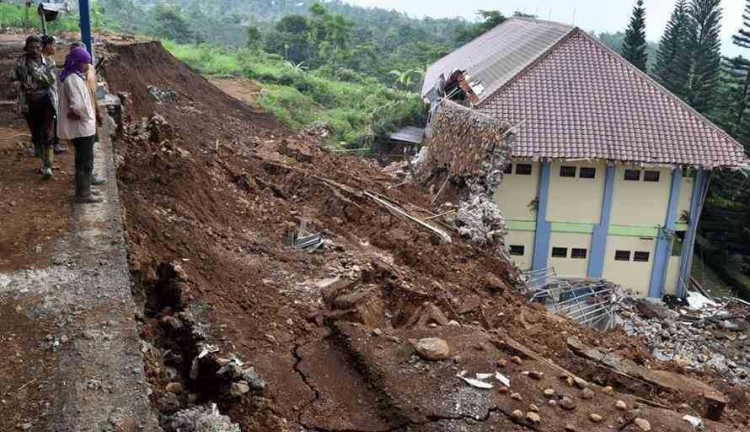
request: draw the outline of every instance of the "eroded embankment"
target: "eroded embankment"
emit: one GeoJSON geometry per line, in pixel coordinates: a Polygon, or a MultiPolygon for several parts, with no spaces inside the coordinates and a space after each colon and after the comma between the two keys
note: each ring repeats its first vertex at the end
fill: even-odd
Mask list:
{"type": "MultiPolygon", "coordinates": [[[[125,211],[130,264],[145,309],[140,333],[154,348],[147,367],[153,388],[152,401],[165,414],[197,404],[214,402],[245,430],[339,430],[362,431],[409,430],[562,430],[566,424],[582,430],[606,430],[610,424],[631,431],[637,416],[647,417],[658,430],[689,430],[676,412],[646,407],[637,397],[672,408],[685,400],[684,394],[665,394],[652,387],[632,388],[633,396],[604,393],[593,399],[558,376],[576,374],[595,381],[595,370],[566,348],[567,337],[578,336],[583,342],[623,354],[655,367],[640,342],[618,332],[596,335],[526,303],[509,284],[514,272],[505,260],[455,237],[452,243],[440,243],[425,230],[389,212],[363,192],[386,198],[423,217],[432,199],[413,185],[396,186],[376,165],[355,157],[333,157],[309,136],[296,135],[278,123],[227,96],[165,52],[157,43],[111,46],[107,74],[112,90],[125,93],[130,120],[120,147],[119,176],[125,211]],[[456,377],[457,372],[491,372],[501,367],[519,396],[473,389],[456,377]],[[416,357],[410,340],[432,335],[447,340],[452,349],[451,361],[425,362],[416,357]],[[302,229],[328,239],[323,253],[311,253],[286,245],[288,233],[302,229]],[[238,388],[248,367],[253,367],[265,384],[264,389],[238,388]],[[238,375],[225,378],[215,373],[235,356],[243,363],[238,375]],[[515,410],[529,411],[531,403],[540,409],[541,423],[512,417],[515,410]],[[171,96],[159,104],[149,95],[149,86],[171,96]],[[511,337],[545,358],[517,351],[511,337]],[[574,410],[561,409],[558,403],[566,397],[576,403],[574,410]],[[555,405],[542,396],[545,389],[555,389],[555,405]],[[614,407],[618,397],[628,405],[627,413],[614,407]],[[192,377],[196,354],[207,351],[192,377]],[[542,371],[541,380],[528,378],[528,370],[542,371]],[[603,423],[591,423],[590,413],[602,415],[603,423]],[[571,369],[563,372],[549,360],[571,369]],[[520,365],[509,361],[519,355],[520,365]]],[[[744,414],[731,409],[722,420],[733,425],[745,421],[744,414]]],[[[601,376],[599,384],[618,386],[618,382],[601,376]]]]}

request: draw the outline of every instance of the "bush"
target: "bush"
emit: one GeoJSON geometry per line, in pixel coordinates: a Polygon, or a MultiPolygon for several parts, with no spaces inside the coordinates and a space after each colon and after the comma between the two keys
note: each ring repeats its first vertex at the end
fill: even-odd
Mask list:
{"type": "Polygon", "coordinates": [[[263,89],[257,103],[264,109],[295,130],[315,123],[325,125],[334,133],[330,144],[356,148],[370,142],[373,137],[386,135],[402,125],[423,121],[426,110],[418,95],[408,92],[392,90],[373,78],[362,76],[351,70],[341,69],[334,71],[323,69],[309,72],[301,65],[295,65],[285,61],[278,56],[252,49],[222,49],[205,45],[183,45],[165,41],[164,46],[174,55],[201,73],[205,75],[246,77],[257,81],[263,89]]]}

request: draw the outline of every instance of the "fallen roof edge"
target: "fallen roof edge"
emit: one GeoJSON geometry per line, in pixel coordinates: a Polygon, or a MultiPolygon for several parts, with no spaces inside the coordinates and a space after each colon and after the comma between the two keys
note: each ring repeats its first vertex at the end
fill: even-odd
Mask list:
{"type": "MultiPolygon", "coordinates": [[[[429,70],[434,67],[443,60],[466,48],[470,45],[478,43],[483,39],[492,37],[492,33],[502,26],[515,21],[521,21],[529,23],[567,27],[567,31],[555,42],[541,53],[532,59],[526,64],[510,79],[511,81],[531,64],[535,63],[537,59],[541,57],[553,47],[573,33],[578,27],[549,20],[543,20],[534,18],[513,16],[507,19],[498,25],[452,51],[448,54],[440,58],[427,68],[425,75],[425,80],[420,91],[420,96],[425,99],[429,93],[435,90],[436,85],[439,79],[434,82],[429,88],[425,88],[427,76],[429,75],[429,70]]],[[[441,72],[440,76],[445,80],[457,72],[459,72],[465,75],[471,75],[471,70],[456,68],[451,70],[446,74],[441,72]]],[[[480,102],[498,91],[494,90],[487,95],[481,98],[476,95],[480,102]]],[[[484,83],[478,83],[485,87],[489,87],[484,83]]]]}

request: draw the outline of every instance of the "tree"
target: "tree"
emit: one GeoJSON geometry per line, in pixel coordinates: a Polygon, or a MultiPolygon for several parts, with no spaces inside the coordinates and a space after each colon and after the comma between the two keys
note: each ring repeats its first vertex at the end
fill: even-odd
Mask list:
{"type": "Polygon", "coordinates": [[[686,97],[691,65],[690,47],[694,26],[689,15],[686,0],[678,0],[661,40],[656,56],[656,62],[653,69],[655,79],[672,92],[681,97],[686,97]]]}
{"type": "Polygon", "coordinates": [[[734,43],[739,46],[745,48],[750,48],[750,0],[746,4],[743,15],[743,26],[733,38],[734,43]]]}
{"type": "Polygon", "coordinates": [[[193,41],[194,33],[190,30],[190,26],[180,7],[165,5],[160,3],[155,6],[153,11],[154,21],[154,25],[152,31],[155,35],[165,38],[184,43],[193,41]]]}
{"type": "Polygon", "coordinates": [[[692,54],[691,71],[686,98],[687,102],[699,112],[707,114],[714,108],[718,88],[721,65],[721,59],[720,48],[721,44],[720,35],[722,13],[719,0],[692,0],[688,12],[695,26],[692,42],[690,48],[692,54]]]}
{"type": "Polygon", "coordinates": [[[247,28],[246,34],[247,38],[247,47],[253,49],[257,49],[260,47],[262,40],[262,35],[260,30],[256,25],[252,25],[247,28]]]}
{"type": "Polygon", "coordinates": [[[267,51],[281,55],[286,59],[295,64],[307,62],[312,58],[312,49],[309,36],[310,32],[310,23],[306,17],[299,15],[288,15],[281,19],[275,26],[273,31],[267,34],[265,47],[267,51]]]}
{"type": "Polygon", "coordinates": [[[631,63],[642,71],[646,71],[648,57],[646,52],[647,46],[645,30],[646,26],[645,19],[645,9],[643,5],[643,0],[637,0],[629,25],[625,33],[622,49],[622,55],[631,63]]]}
{"type": "Polygon", "coordinates": [[[458,45],[462,45],[467,43],[498,26],[508,19],[500,12],[496,10],[480,10],[476,13],[481,17],[483,21],[457,30],[455,39],[458,45]]]}
{"type": "Polygon", "coordinates": [[[732,58],[726,58],[723,63],[719,102],[717,108],[715,118],[722,127],[744,145],[746,149],[750,149],[750,60],[740,56],[732,58]]]}

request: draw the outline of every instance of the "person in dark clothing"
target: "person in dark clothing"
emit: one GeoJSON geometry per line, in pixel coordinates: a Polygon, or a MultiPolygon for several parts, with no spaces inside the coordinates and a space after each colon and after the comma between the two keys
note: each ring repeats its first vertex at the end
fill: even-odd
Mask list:
{"type": "Polygon", "coordinates": [[[35,154],[42,159],[42,173],[47,180],[52,177],[53,148],[55,132],[55,119],[57,112],[56,76],[54,70],[50,69],[42,51],[41,39],[37,36],[33,35],[27,38],[25,43],[24,52],[17,61],[12,74],[12,81],[18,92],[20,110],[24,117],[31,133],[34,146],[35,154]]]}
{"type": "MultiPolygon", "coordinates": [[[[42,51],[48,66],[52,71],[56,71],[56,63],[54,57],[56,53],[56,40],[53,36],[45,35],[41,37],[42,51]]],[[[57,127],[55,123],[55,134],[53,146],[53,150],[54,154],[60,154],[67,153],[67,149],[60,144],[60,140],[56,132],[57,127]]],[[[58,91],[57,82],[53,89],[56,96],[58,91]]],[[[53,99],[58,100],[57,96],[53,99]]]]}

